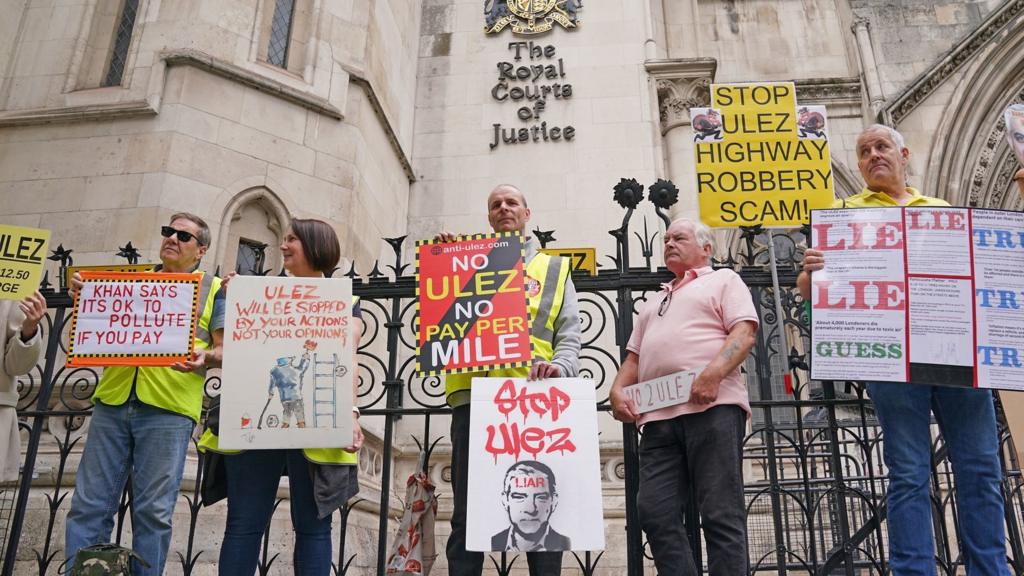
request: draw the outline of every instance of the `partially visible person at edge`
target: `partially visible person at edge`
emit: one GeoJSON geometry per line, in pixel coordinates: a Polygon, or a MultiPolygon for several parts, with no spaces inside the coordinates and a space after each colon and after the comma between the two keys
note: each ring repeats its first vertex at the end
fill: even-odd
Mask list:
{"type": "MultiPolygon", "coordinates": [[[[147,568],[133,558],[131,569],[134,576],[157,576],[163,573],[172,531],[172,521],[191,433],[201,414],[206,369],[221,365],[222,313],[214,314],[214,300],[222,281],[202,271],[199,299],[199,319],[193,359],[170,367],[135,367],[113,366],[104,369],[92,398],[94,405],[85,446],[76,476],[76,485],[66,523],[65,554],[71,566],[78,549],[110,541],[122,492],[128,478],[132,479],[132,548],[147,564],[147,568]]],[[[169,225],[161,227],[160,272],[188,273],[196,271],[210,244],[210,229],[202,218],[190,213],[177,213],[171,217],[169,225]]],[[[71,288],[73,295],[82,287],[81,277],[75,274],[71,288]]]]}
{"type": "Polygon", "coordinates": [[[615,378],[609,397],[615,419],[642,427],[639,488],[636,498],[640,524],[648,538],[657,573],[663,575],[697,576],[701,572],[695,562],[683,518],[687,504],[686,495],[691,493],[706,545],[710,575],[746,576],[748,569],[746,506],[743,487],[743,444],[747,420],[751,414],[747,389],[739,369],[753,346],[759,318],[749,290],[733,269],[712,270],[713,236],[707,225],[687,219],[676,219],[664,234],[664,262],[675,278],[640,308],[638,318],[627,346],[628,353],[615,378]],[[700,369],[687,402],[641,414],[624,389],[628,386],[680,372],[700,369]]]}
{"type": "MultiPolygon", "coordinates": [[[[889,565],[895,575],[934,575],[936,571],[931,499],[932,441],[929,417],[933,412],[948,450],[956,485],[957,514],[967,574],[1008,575],[1004,529],[1004,502],[1001,490],[1001,472],[993,397],[991,390],[930,385],[926,382],[913,383],[867,382],[867,391],[874,404],[883,434],[883,458],[888,470],[887,504],[888,508],[889,565]]],[[[859,170],[866,184],[864,191],[849,198],[836,200],[832,207],[950,206],[945,200],[922,195],[918,190],[907,185],[906,173],[909,151],[901,134],[888,126],[871,125],[858,136],[856,143],[859,170]]],[[[803,298],[810,302],[811,290],[810,273],[824,268],[824,252],[814,249],[807,249],[797,285],[803,298]]]]}
{"type": "MultiPolygon", "coordinates": [[[[222,576],[251,576],[256,573],[261,542],[272,515],[281,475],[288,475],[291,513],[295,534],[293,557],[294,574],[301,576],[329,576],[332,568],[332,514],[358,492],[357,453],[363,442],[363,434],[358,421],[359,411],[353,406],[353,444],[344,448],[322,448],[231,451],[218,448],[217,436],[208,428],[200,440],[200,449],[223,453],[226,473],[227,519],[219,557],[218,574],[222,576]]],[[[340,259],[340,244],[334,229],[323,221],[312,219],[293,219],[280,246],[286,271],[293,277],[322,277],[331,273],[340,259]]],[[[353,309],[354,321],[350,332],[356,349],[363,329],[357,299],[353,309]]],[[[353,371],[353,401],[357,396],[357,371],[353,371]]],[[[221,297],[217,307],[224,305],[221,297]]]]}
{"type": "MultiPolygon", "coordinates": [[[[524,195],[516,186],[502,184],[493,189],[487,200],[488,221],[494,232],[519,232],[525,239],[525,271],[529,313],[532,320],[530,336],[534,352],[533,365],[528,368],[508,369],[446,376],[446,396],[448,404],[453,408],[451,425],[452,457],[452,477],[454,500],[451,528],[446,550],[450,576],[480,576],[483,567],[484,553],[466,550],[466,530],[468,479],[468,450],[470,431],[470,386],[473,377],[504,377],[538,379],[578,376],[581,329],[579,325],[577,297],[570,275],[571,267],[567,259],[540,253],[536,240],[527,236],[526,229],[531,213],[524,195]]],[[[562,551],[527,552],[527,560],[530,576],[549,576],[560,574],[562,551]]],[[[444,231],[434,239],[446,242],[455,241],[456,235],[444,231]]]]}
{"type": "Polygon", "coordinates": [[[47,309],[45,298],[36,291],[22,301],[0,300],[0,321],[4,327],[0,334],[0,350],[2,354],[2,369],[0,373],[0,430],[6,433],[7,439],[0,442],[0,482],[12,482],[18,479],[21,456],[20,437],[16,410],[19,398],[16,382],[17,377],[29,373],[37,364],[42,355],[44,345],[39,324],[47,309]]]}

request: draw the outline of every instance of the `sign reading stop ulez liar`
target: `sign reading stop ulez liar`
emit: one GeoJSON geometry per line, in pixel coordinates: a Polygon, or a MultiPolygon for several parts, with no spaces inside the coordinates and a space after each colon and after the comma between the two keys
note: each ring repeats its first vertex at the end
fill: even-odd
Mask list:
{"type": "Polygon", "coordinates": [[[418,308],[417,372],[425,376],[527,366],[532,358],[523,269],[523,238],[515,232],[461,237],[453,243],[417,242],[417,286],[418,308]]]}
{"type": "Polygon", "coordinates": [[[825,121],[824,107],[797,106],[794,83],[769,83],[765,84],[717,84],[711,86],[711,108],[691,108],[694,131],[697,188],[702,221],[712,227],[729,227],[759,225],[771,227],[796,227],[807,223],[812,209],[829,207],[833,199],[833,180],[825,121]]]}
{"type": "Polygon", "coordinates": [[[192,356],[196,328],[199,286],[202,276],[198,273],[81,272],[83,286],[76,296],[71,322],[67,360],[68,367],[125,365],[132,366],[169,366],[192,356]]]}

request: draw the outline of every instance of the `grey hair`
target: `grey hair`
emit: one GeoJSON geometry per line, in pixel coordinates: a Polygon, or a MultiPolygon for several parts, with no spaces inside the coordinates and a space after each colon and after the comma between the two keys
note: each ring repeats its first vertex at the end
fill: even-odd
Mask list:
{"type": "Polygon", "coordinates": [[[187,212],[179,212],[172,215],[168,223],[170,224],[179,219],[187,220],[195,224],[199,230],[196,235],[197,243],[201,246],[209,247],[211,240],[211,233],[208,224],[200,217],[194,214],[187,212]]]}
{"type": "Polygon", "coordinates": [[[711,245],[712,252],[714,252],[715,245],[714,236],[711,228],[702,222],[693,220],[689,218],[683,217],[675,219],[671,224],[682,222],[690,223],[693,229],[695,238],[702,248],[704,245],[711,245]]]}
{"type": "Polygon", "coordinates": [[[887,133],[895,145],[900,150],[906,148],[905,139],[902,134],[893,127],[877,123],[871,125],[861,132],[862,134],[875,131],[883,131],[887,133]]]}

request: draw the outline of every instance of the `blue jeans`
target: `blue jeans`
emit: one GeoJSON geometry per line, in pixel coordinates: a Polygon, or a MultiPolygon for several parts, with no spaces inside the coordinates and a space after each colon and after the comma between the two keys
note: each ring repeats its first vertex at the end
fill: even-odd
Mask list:
{"type": "Polygon", "coordinates": [[[289,480],[291,515],[295,533],[295,543],[293,556],[294,574],[298,576],[328,576],[331,572],[331,516],[318,518],[309,463],[300,449],[278,450],[251,450],[224,457],[227,479],[227,519],[224,537],[220,552],[218,574],[222,576],[252,576],[256,571],[261,541],[272,516],[278,487],[282,473],[287,470],[289,480]]]}
{"type": "Polygon", "coordinates": [[[1004,503],[1001,487],[1002,476],[992,392],[987,390],[895,383],[868,383],[868,392],[874,404],[883,432],[883,457],[888,470],[889,485],[887,497],[890,569],[894,575],[934,575],[936,571],[934,539],[932,532],[930,410],[934,413],[948,451],[954,475],[960,538],[963,546],[963,558],[968,575],[1008,575],[1004,522],[1004,503]]]}
{"type": "Polygon", "coordinates": [[[85,447],[76,476],[76,486],[66,524],[65,556],[73,563],[74,554],[81,548],[110,541],[119,501],[129,476],[132,480],[132,548],[151,566],[144,568],[133,559],[132,574],[143,576],[158,576],[163,573],[172,531],[172,519],[182,477],[186,453],[194,423],[189,418],[144,404],[133,396],[124,405],[114,406],[95,403],[85,447]]]}

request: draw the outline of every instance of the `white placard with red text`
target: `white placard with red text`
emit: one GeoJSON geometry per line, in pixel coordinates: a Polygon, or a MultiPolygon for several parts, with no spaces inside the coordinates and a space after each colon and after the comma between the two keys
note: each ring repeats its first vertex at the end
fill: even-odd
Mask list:
{"type": "Polygon", "coordinates": [[[343,448],[352,443],[352,381],[355,370],[351,283],[349,278],[313,278],[238,276],[231,281],[227,294],[224,337],[219,446],[229,449],[314,448],[343,448]]]}
{"type": "Polygon", "coordinates": [[[811,245],[825,253],[825,269],[812,275],[812,378],[827,380],[872,380],[987,388],[1024,389],[1024,217],[1016,212],[945,207],[897,207],[813,211],[811,245]]]}
{"type": "Polygon", "coordinates": [[[604,530],[595,387],[592,380],[573,378],[532,381],[504,378],[474,378],[472,386],[467,515],[467,549],[478,551],[518,551],[531,546],[531,539],[543,542],[543,550],[599,550],[604,548],[604,530]]]}

